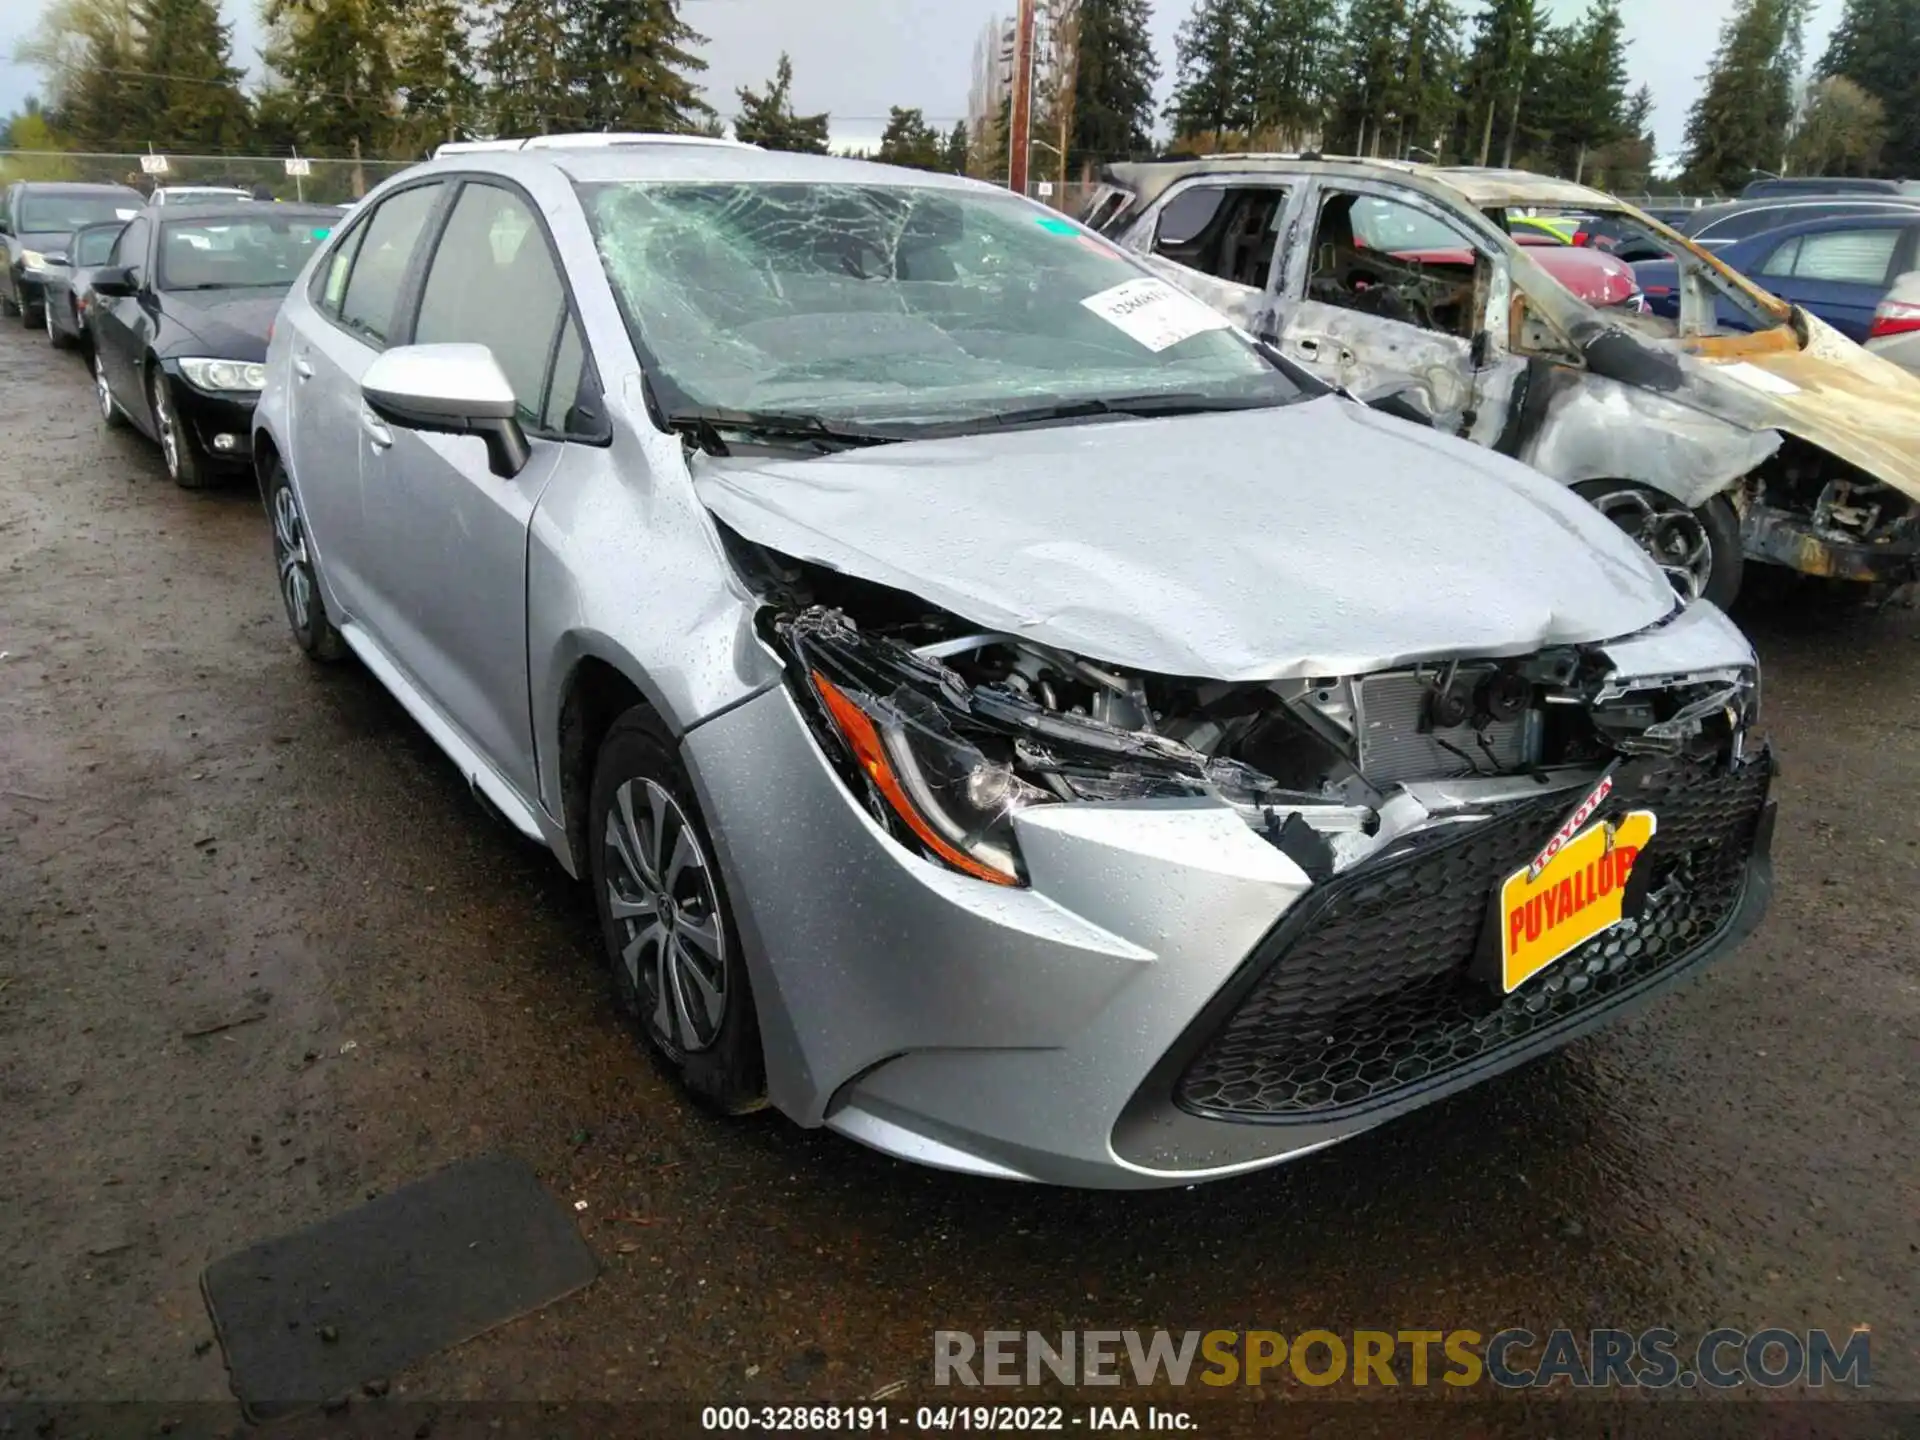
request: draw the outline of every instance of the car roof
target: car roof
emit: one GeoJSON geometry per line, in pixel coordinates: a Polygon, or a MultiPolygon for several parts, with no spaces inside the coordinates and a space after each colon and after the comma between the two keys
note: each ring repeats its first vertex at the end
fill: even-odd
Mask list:
{"type": "Polygon", "coordinates": [[[247,200],[218,203],[148,206],[146,212],[169,223],[200,220],[244,219],[262,215],[286,215],[338,221],[341,213],[333,206],[287,202],[268,202],[247,200]]]}
{"type": "Polygon", "coordinates": [[[639,142],[593,148],[558,146],[513,150],[451,152],[403,173],[407,175],[482,170],[508,175],[556,169],[578,182],[780,182],[810,184],[881,185],[1007,193],[1002,187],[956,175],[903,168],[857,159],[773,151],[738,145],[693,146],[670,137],[666,143],[639,142]]]}
{"type": "Polygon", "coordinates": [[[1526,171],[1483,167],[1443,167],[1396,161],[1306,153],[1296,154],[1250,152],[1109,165],[1105,174],[1136,192],[1145,205],[1178,181],[1189,177],[1225,173],[1307,174],[1346,179],[1387,179],[1428,192],[1438,198],[1463,199],[1475,209],[1539,206],[1576,210],[1619,209],[1621,203],[1596,189],[1526,171]]]}
{"type": "Polygon", "coordinates": [[[89,194],[112,195],[131,194],[139,197],[142,193],[130,186],[116,183],[23,181],[17,183],[22,190],[59,194],[89,194]]]}

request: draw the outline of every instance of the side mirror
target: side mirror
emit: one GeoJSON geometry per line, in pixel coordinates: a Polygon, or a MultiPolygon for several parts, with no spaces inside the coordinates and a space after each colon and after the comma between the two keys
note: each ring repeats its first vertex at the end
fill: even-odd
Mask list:
{"type": "Polygon", "coordinates": [[[48,266],[68,267],[70,263],[69,256],[66,252],[50,252],[45,254],[43,258],[48,266]]]}
{"type": "Polygon", "coordinates": [[[132,269],[124,266],[109,266],[96,271],[90,285],[95,294],[112,298],[123,298],[133,296],[138,289],[132,269]]]}
{"type": "Polygon", "coordinates": [[[384,352],[368,368],[361,382],[364,399],[377,416],[393,424],[423,432],[476,436],[485,441],[491,473],[507,480],[516,477],[531,459],[530,447],[517,417],[519,407],[510,385],[487,346],[475,344],[453,343],[404,346],[384,352]]]}

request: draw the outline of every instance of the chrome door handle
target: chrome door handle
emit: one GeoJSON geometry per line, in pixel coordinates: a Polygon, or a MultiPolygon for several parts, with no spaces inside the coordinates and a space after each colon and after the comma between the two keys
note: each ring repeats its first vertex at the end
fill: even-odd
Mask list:
{"type": "Polygon", "coordinates": [[[388,427],[367,407],[363,406],[360,415],[361,428],[368,438],[371,445],[376,451],[383,451],[393,445],[393,436],[388,427]]]}
{"type": "Polygon", "coordinates": [[[310,379],[314,373],[313,366],[303,358],[296,358],[293,363],[293,368],[297,377],[302,380],[310,379]]]}

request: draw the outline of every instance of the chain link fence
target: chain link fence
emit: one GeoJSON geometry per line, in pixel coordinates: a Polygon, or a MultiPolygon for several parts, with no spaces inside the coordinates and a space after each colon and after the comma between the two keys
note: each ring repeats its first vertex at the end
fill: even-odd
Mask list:
{"type": "Polygon", "coordinates": [[[356,199],[389,176],[409,167],[409,162],[314,158],[293,162],[305,174],[290,174],[287,157],[212,155],[165,155],[163,169],[148,170],[157,157],[128,153],[0,150],[0,184],[16,181],[58,181],[126,184],[147,193],[159,186],[210,185],[252,190],[263,185],[278,199],[340,204],[356,199]]]}

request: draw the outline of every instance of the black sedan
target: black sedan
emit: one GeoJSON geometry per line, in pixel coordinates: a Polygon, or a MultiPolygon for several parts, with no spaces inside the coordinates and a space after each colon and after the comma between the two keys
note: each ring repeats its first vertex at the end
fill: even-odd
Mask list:
{"type": "Polygon", "coordinates": [[[47,266],[41,285],[45,324],[49,340],[58,348],[87,339],[86,313],[93,301],[91,282],[95,270],[107,264],[124,223],[118,220],[77,229],[67,240],[59,252],[46,255],[47,266]]]}
{"type": "Polygon", "coordinates": [[[116,242],[108,265],[93,274],[89,321],[94,373],[104,420],[110,427],[126,420],[161,444],[169,475],[184,488],[200,487],[249,460],[252,412],[263,382],[268,330],[284,294],[341,217],[332,207],[244,202],[223,206],[150,207],[131,220],[116,242]]]}
{"type": "Polygon", "coordinates": [[[57,249],[74,230],[94,223],[127,219],[146,203],[140,192],[118,185],[39,182],[15,182],[0,197],[0,245],[4,245],[4,265],[0,265],[0,311],[20,316],[29,328],[41,325],[41,286],[47,270],[47,252],[57,249]]]}

